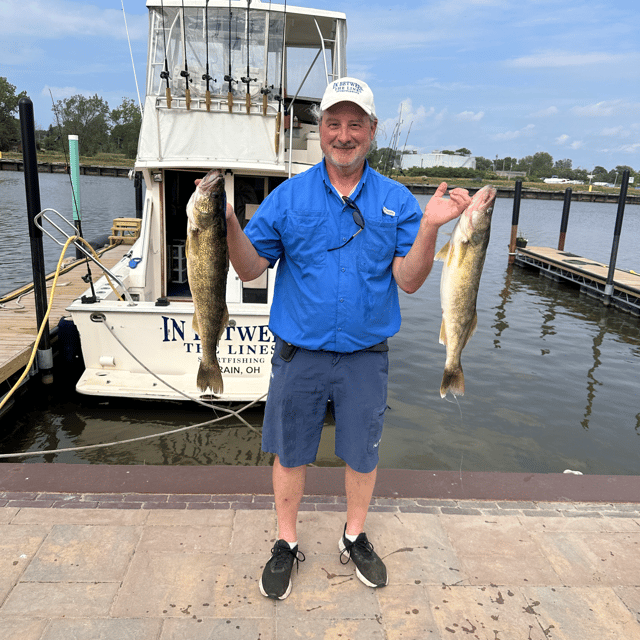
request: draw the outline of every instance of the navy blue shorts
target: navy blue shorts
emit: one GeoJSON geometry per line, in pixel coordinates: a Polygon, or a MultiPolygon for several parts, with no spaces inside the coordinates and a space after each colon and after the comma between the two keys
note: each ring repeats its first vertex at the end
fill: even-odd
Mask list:
{"type": "Polygon", "coordinates": [[[265,452],[278,454],[281,465],[288,467],[296,467],[314,462],[316,458],[328,402],[330,401],[336,425],[335,453],[358,473],[369,473],[376,468],[379,458],[378,454],[387,402],[388,353],[384,351],[361,351],[346,353],[297,349],[289,363],[281,357],[283,342],[277,337],[272,364],[272,372],[263,425],[262,447],[265,452]]]}

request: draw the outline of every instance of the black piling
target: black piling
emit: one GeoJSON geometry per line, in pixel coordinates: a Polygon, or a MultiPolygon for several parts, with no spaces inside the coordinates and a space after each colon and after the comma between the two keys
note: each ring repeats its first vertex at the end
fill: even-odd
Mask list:
{"type": "Polygon", "coordinates": [[[622,176],[615,227],[607,280],[605,287],[603,302],[606,307],[610,305],[614,289],[614,276],[620,237],[628,188],[629,178],[629,170],[625,169],[622,176]]]}
{"type": "Polygon", "coordinates": [[[522,180],[517,180],[515,183],[514,200],[513,204],[512,223],[511,235],[509,249],[509,258],[508,263],[512,265],[515,261],[515,252],[518,226],[522,187],[522,180]]]}
{"type": "MultiPolygon", "coordinates": [[[[37,327],[40,328],[45,318],[47,306],[46,291],[46,278],[42,236],[42,232],[35,224],[35,218],[41,211],[38,171],[35,138],[33,103],[28,97],[23,97],[18,101],[23,154],[23,162],[29,233],[30,238],[37,327]]],[[[37,357],[38,366],[45,384],[49,384],[53,382],[51,371],[53,367],[53,356],[50,340],[49,325],[47,320],[38,346],[37,357]]]]}
{"type": "Polygon", "coordinates": [[[563,210],[561,223],[560,234],[558,244],[558,251],[564,251],[565,241],[571,203],[572,193],[572,188],[568,187],[565,191],[563,210]]]}

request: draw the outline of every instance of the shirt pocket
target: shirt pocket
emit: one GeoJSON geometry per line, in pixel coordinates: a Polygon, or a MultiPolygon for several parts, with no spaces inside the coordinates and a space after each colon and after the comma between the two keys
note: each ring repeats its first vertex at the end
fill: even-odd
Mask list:
{"type": "Polygon", "coordinates": [[[301,212],[289,211],[286,218],[286,223],[283,236],[283,242],[287,259],[302,267],[309,265],[323,266],[326,262],[327,244],[326,221],[326,211],[307,211],[301,212]]]}
{"type": "Polygon", "coordinates": [[[390,218],[374,221],[367,219],[365,223],[365,227],[361,235],[362,239],[358,254],[358,270],[368,273],[379,273],[389,267],[394,256],[397,240],[397,218],[390,218]]]}

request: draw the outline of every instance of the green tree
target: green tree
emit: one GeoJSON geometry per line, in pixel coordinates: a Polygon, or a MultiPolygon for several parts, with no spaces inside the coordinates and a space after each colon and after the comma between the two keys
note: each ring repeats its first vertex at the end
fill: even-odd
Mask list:
{"type": "Polygon", "coordinates": [[[0,77],[0,151],[5,151],[10,149],[18,144],[20,140],[20,130],[19,121],[15,116],[18,110],[18,103],[21,98],[27,96],[25,91],[15,95],[16,87],[8,82],[7,77],[0,77]]]}
{"type": "Polygon", "coordinates": [[[553,174],[553,167],[554,165],[552,156],[545,152],[538,152],[531,158],[531,175],[539,178],[548,177],[553,174]]]}
{"type": "Polygon", "coordinates": [[[110,136],[111,140],[111,146],[113,151],[124,153],[127,158],[136,158],[138,141],[141,124],[141,114],[139,109],[134,100],[127,98],[123,98],[122,104],[117,108],[111,111],[110,117],[113,125],[110,136]]]}
{"type": "Polygon", "coordinates": [[[76,95],[66,99],[58,101],[53,109],[60,124],[61,132],[65,140],[68,135],[78,135],[80,155],[91,156],[108,148],[110,131],[109,120],[110,113],[108,104],[96,94],[90,98],[80,95],[76,95]]]}
{"type": "Polygon", "coordinates": [[[568,159],[564,159],[555,161],[553,168],[553,174],[559,177],[564,178],[572,178],[573,171],[572,166],[572,160],[568,159]]]}
{"type": "Polygon", "coordinates": [[[480,156],[476,156],[476,169],[479,171],[488,171],[493,170],[493,163],[492,161],[480,156]]]}

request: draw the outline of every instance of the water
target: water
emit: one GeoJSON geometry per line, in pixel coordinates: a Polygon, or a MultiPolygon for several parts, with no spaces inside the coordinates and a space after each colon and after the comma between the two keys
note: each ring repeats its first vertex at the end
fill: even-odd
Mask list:
{"type": "MultiPolygon", "coordinates": [[[[439,388],[445,357],[444,347],[438,343],[440,323],[439,295],[440,263],[436,263],[428,282],[413,296],[401,294],[403,325],[399,334],[390,340],[389,408],[380,452],[382,468],[519,472],[559,472],[570,469],[592,474],[639,474],[640,414],[637,371],[640,364],[640,320],[626,313],[605,307],[566,285],[554,283],[531,271],[508,266],[507,246],[510,235],[512,200],[499,199],[496,204],[492,234],[478,299],[478,330],[462,354],[467,393],[455,403],[440,399],[439,388]]],[[[0,443],[1,451],[36,451],[124,439],[200,423],[213,417],[213,412],[191,404],[156,403],[80,396],[59,379],[52,389],[43,389],[12,417],[14,436],[0,443]]],[[[267,465],[273,459],[260,451],[261,408],[254,408],[243,414],[253,429],[234,419],[216,425],[128,445],[73,453],[38,456],[24,461],[106,464],[267,465]]],[[[565,250],[605,263],[609,262],[617,205],[573,202],[565,250]]],[[[85,177],[81,196],[88,220],[90,189],[101,190],[95,206],[105,218],[96,233],[106,233],[113,217],[133,215],[133,184],[123,179],[85,177]]],[[[519,224],[532,245],[557,246],[563,202],[522,200],[519,224]]],[[[640,207],[627,206],[616,266],[640,271],[637,239],[640,235],[640,207]]],[[[333,453],[333,425],[328,420],[316,464],[336,467],[342,464],[333,453]]],[[[16,202],[21,216],[25,217],[23,200],[6,198],[6,182],[0,182],[2,202],[16,202]]],[[[14,264],[12,283],[30,279],[30,266],[22,264],[22,276],[14,264]]],[[[63,192],[66,185],[59,175],[45,177],[63,192]]],[[[0,291],[10,289],[4,267],[0,276],[0,291]]],[[[453,225],[440,231],[439,247],[453,225]]]]}
{"type": "MultiPolygon", "coordinates": [[[[24,178],[22,172],[0,172],[0,214],[2,234],[0,244],[2,268],[0,274],[0,294],[6,294],[33,280],[30,258],[30,242],[26,209],[24,178]]],[[[111,233],[112,220],[117,217],[135,217],[135,195],[134,182],[127,179],[81,175],[80,182],[81,223],[84,237],[89,241],[111,233]]],[[[71,185],[68,175],[41,173],[39,177],[41,207],[56,210],[68,220],[73,221],[71,185]]],[[[46,273],[55,271],[62,248],[45,235],[43,240],[46,273]]],[[[68,250],[67,256],[76,256],[74,247],[68,250]]]]}

